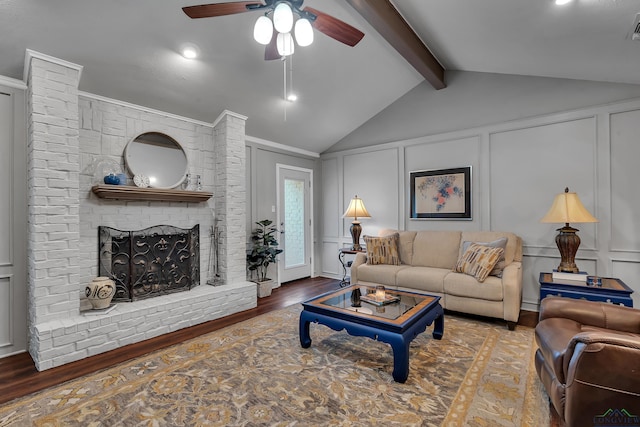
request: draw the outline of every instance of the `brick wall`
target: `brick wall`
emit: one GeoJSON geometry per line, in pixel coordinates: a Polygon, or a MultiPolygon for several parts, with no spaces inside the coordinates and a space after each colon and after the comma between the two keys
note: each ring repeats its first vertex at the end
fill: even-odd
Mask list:
{"type": "Polygon", "coordinates": [[[78,275],[79,267],[77,255],[79,240],[78,166],[79,155],[77,86],[81,69],[53,63],[41,58],[32,58],[28,82],[28,144],[27,149],[28,177],[28,277],[30,294],[36,296],[37,300],[29,306],[29,323],[33,325],[77,314],[79,307],[78,275]]]}
{"type": "Polygon", "coordinates": [[[28,75],[29,266],[29,306],[30,352],[39,371],[254,307],[257,303],[255,284],[245,280],[245,242],[244,117],[226,112],[214,126],[90,95],[78,95],[77,87],[82,67],[31,52],[28,75]],[[165,223],[187,229],[200,223],[201,263],[201,286],[189,291],[131,303],[121,303],[109,314],[97,316],[84,316],[80,310],[88,305],[82,298],[84,287],[98,272],[97,226],[104,225],[125,230],[135,230],[165,223]],[[191,174],[202,176],[203,190],[221,192],[205,203],[125,202],[99,199],[89,191],[96,180],[93,168],[97,160],[112,159],[122,165],[122,153],[127,143],[139,134],[148,131],[165,132],[181,143],[187,154],[191,174]],[[214,212],[226,237],[220,248],[226,258],[219,264],[224,285],[214,287],[204,284],[209,276],[210,229],[214,220],[214,212]]]}
{"type": "Polygon", "coordinates": [[[217,175],[214,192],[216,196],[216,204],[215,215],[220,221],[219,225],[221,238],[219,254],[220,275],[224,281],[234,282],[246,279],[246,192],[245,173],[246,169],[245,160],[245,117],[227,113],[216,125],[215,140],[215,164],[217,175]]]}
{"type": "MultiPolygon", "coordinates": [[[[99,199],[90,191],[93,184],[101,183],[101,176],[94,177],[95,165],[103,159],[109,159],[120,164],[122,170],[126,171],[122,153],[128,142],[144,132],[155,131],[166,133],[180,143],[186,151],[191,176],[201,175],[204,191],[213,191],[214,174],[213,129],[209,126],[134,108],[126,105],[119,105],[107,100],[81,95],[79,100],[80,118],[80,218],[80,264],[91,268],[83,268],[80,274],[81,291],[85,284],[98,275],[98,237],[97,232],[98,226],[107,226],[122,230],[138,230],[155,225],[171,225],[188,229],[200,223],[200,270],[203,284],[207,280],[209,253],[211,245],[210,228],[213,224],[213,212],[215,197],[203,203],[157,202],[127,202],[99,199]]],[[[131,173],[126,172],[131,182],[131,173]]]]}

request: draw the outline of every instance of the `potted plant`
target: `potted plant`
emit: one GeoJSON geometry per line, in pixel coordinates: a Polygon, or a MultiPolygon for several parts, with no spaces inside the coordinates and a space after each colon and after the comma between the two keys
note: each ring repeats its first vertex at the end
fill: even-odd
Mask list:
{"type": "Polygon", "coordinates": [[[253,280],[258,284],[258,297],[264,297],[269,296],[273,287],[273,280],[267,278],[268,266],[272,263],[277,263],[277,255],[284,251],[277,248],[278,242],[275,237],[277,230],[272,224],[271,220],[266,219],[255,223],[259,226],[251,232],[252,249],[247,252],[247,267],[253,278],[254,272],[257,276],[257,280],[253,280]]]}

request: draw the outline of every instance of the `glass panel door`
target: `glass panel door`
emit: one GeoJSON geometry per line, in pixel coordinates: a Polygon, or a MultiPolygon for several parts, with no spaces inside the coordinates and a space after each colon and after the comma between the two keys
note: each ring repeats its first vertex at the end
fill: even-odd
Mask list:
{"type": "Polygon", "coordinates": [[[278,261],[278,278],[280,283],[311,276],[312,252],[311,248],[312,236],[311,229],[311,170],[297,168],[292,166],[278,165],[278,215],[280,235],[279,246],[283,251],[278,261]]]}
{"type": "Polygon", "coordinates": [[[304,225],[305,209],[304,204],[305,200],[304,187],[305,183],[304,180],[285,178],[284,183],[284,211],[286,230],[284,234],[286,251],[284,252],[285,264],[284,269],[302,265],[305,263],[306,254],[304,225]]]}

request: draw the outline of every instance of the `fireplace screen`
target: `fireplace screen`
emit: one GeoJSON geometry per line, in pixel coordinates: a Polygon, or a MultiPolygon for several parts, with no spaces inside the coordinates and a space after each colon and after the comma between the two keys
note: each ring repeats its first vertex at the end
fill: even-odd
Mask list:
{"type": "Polygon", "coordinates": [[[112,301],[133,301],[176,292],[186,291],[200,284],[199,224],[189,230],[165,225],[160,225],[137,231],[123,231],[103,226],[98,227],[99,241],[99,275],[111,278],[116,284],[116,292],[112,301]]]}

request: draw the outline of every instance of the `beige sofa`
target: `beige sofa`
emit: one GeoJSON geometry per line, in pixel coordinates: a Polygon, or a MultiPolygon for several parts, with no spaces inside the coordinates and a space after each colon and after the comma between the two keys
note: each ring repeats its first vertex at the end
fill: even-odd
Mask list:
{"type": "Polygon", "coordinates": [[[522,240],[514,234],[507,232],[479,231],[409,231],[381,230],[380,237],[399,232],[398,249],[401,265],[378,264],[374,265],[367,264],[367,257],[363,252],[357,255],[351,267],[351,280],[352,284],[371,285],[383,285],[389,288],[427,293],[441,296],[441,305],[445,308],[454,311],[503,319],[507,321],[508,329],[513,330],[519,318],[522,294],[522,240]],[[474,276],[452,271],[461,255],[463,242],[472,242],[481,243],[492,242],[503,237],[507,239],[504,254],[502,277],[490,275],[481,284],[474,276]]]}

